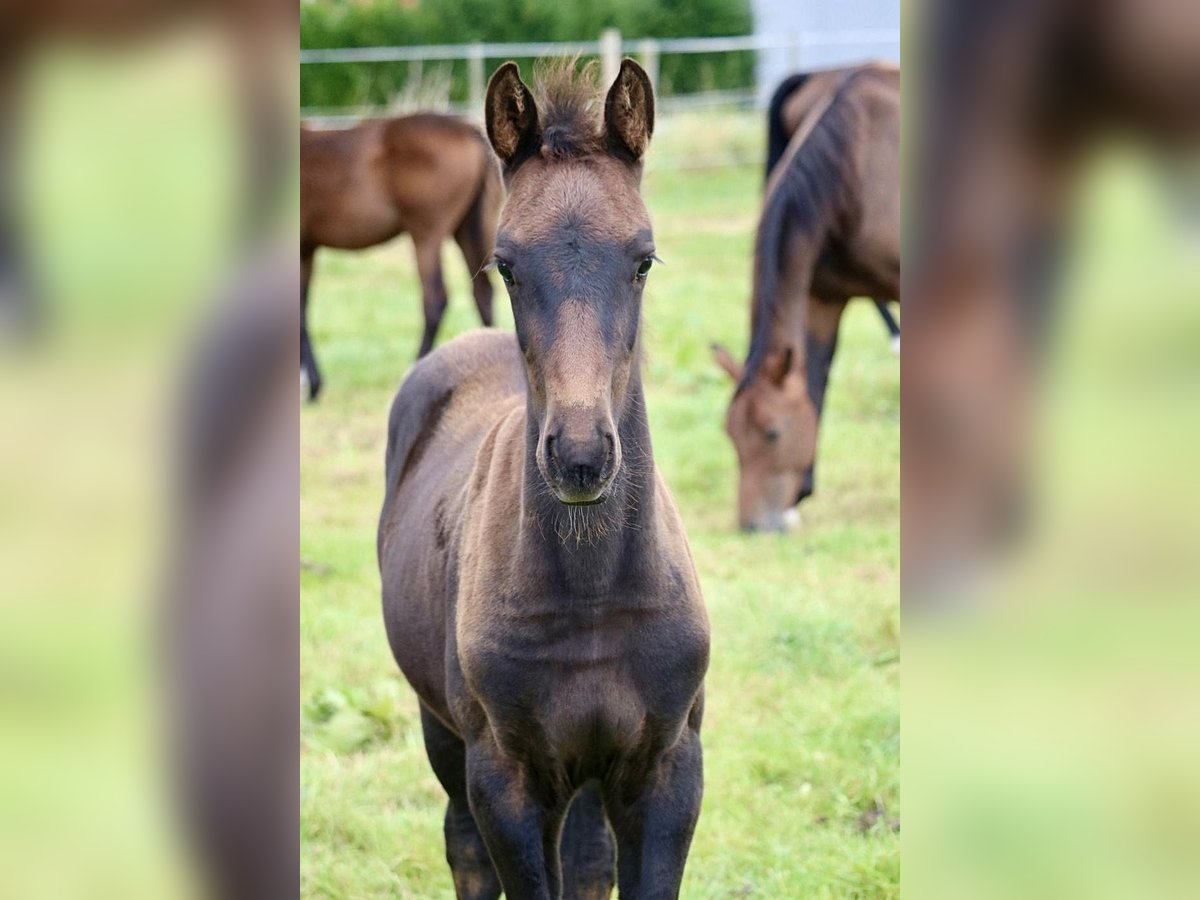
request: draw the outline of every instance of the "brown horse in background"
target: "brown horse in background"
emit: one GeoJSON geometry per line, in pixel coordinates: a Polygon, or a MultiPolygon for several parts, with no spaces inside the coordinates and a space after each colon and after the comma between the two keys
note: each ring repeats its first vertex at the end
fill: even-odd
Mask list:
{"type": "Polygon", "coordinates": [[[307,305],[315,251],[322,246],[354,250],[377,245],[405,232],[412,236],[422,291],[425,325],[418,356],[424,356],[432,347],[448,301],[441,266],[441,244],[452,235],[460,247],[473,280],[474,298],[484,325],[492,325],[492,285],[484,269],[492,249],[503,190],[494,157],[482,134],[467,122],[443,115],[421,114],[401,118],[374,120],[343,130],[319,131],[300,128],[301,194],[300,229],[302,310],[301,363],[313,400],[322,385],[307,326],[307,305]]]}
{"type": "Polygon", "coordinates": [[[622,898],[677,898],[702,795],[701,723],[710,631],[682,524],[668,489],[654,467],[641,374],[641,300],[655,252],[650,220],[640,195],[642,160],[655,122],[652,86],[643,69],[626,59],[598,117],[592,66],[576,75],[573,63],[540,73],[536,100],[511,62],[494,73],[486,99],[488,134],[503,164],[510,195],[500,222],[495,261],[512,300],[516,333],[476,332],[457,338],[416,364],[396,395],[389,424],[385,496],[378,537],[385,623],[394,657],[418,695],[427,753],[449,799],[445,822],[447,856],[460,900],[547,900],[609,897],[616,875],[622,898]]]}
{"type": "MultiPolygon", "coordinates": [[[[772,172],[786,152],[789,142],[802,123],[805,116],[825,93],[835,88],[838,81],[847,72],[860,67],[838,68],[793,74],[784,79],[775,90],[768,105],[767,120],[767,153],[765,171],[765,183],[769,183],[772,172]]],[[[893,351],[899,354],[900,330],[886,300],[874,300],[875,304],[889,334],[893,351]]]]}
{"type": "Polygon", "coordinates": [[[717,362],[738,382],[725,425],[736,449],[739,463],[738,524],[745,530],[785,530],[790,510],[812,493],[817,430],[842,315],[850,297],[900,298],[900,78],[898,69],[874,64],[816,78],[806,96],[811,106],[771,176],[756,239],[750,349],[745,364],[740,366],[723,347],[713,346],[717,362]]]}

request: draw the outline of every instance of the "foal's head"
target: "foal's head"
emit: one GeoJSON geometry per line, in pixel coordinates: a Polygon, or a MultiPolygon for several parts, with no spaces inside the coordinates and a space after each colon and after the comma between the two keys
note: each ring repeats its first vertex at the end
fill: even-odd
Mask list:
{"type": "Polygon", "coordinates": [[[522,81],[516,63],[506,63],[491,77],[485,103],[488,136],[504,168],[509,197],[500,217],[494,263],[508,289],[528,378],[530,406],[537,432],[536,459],[542,477],[558,500],[569,505],[603,501],[623,465],[619,427],[628,404],[631,379],[636,379],[642,291],[655,255],[650,221],[639,192],[643,157],[654,126],[652,86],[642,68],[627,58],[608,93],[601,118],[595,111],[597,94],[590,66],[577,74],[573,62],[538,72],[536,97],[522,81]]]}

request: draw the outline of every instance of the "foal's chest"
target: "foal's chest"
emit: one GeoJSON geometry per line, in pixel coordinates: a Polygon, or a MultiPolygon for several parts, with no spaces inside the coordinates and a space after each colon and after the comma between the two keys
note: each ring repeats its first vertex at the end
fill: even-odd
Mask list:
{"type": "Polygon", "coordinates": [[[499,615],[487,631],[459,641],[459,660],[471,699],[482,707],[492,731],[506,752],[515,755],[544,752],[562,764],[585,763],[589,759],[631,752],[647,741],[661,741],[661,733],[682,727],[699,688],[707,661],[707,631],[675,611],[649,610],[635,604],[582,607],[566,612],[560,609],[499,615]]]}

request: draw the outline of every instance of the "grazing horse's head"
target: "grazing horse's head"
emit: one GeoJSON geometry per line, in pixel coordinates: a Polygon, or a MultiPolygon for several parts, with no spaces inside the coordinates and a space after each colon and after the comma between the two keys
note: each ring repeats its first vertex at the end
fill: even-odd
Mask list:
{"type": "Polygon", "coordinates": [[[576,74],[574,62],[539,72],[537,98],[521,80],[516,63],[506,63],[491,77],[485,103],[488,136],[503,165],[509,196],[500,218],[494,262],[507,288],[528,378],[531,427],[536,427],[536,465],[555,497],[565,504],[588,504],[603,501],[623,465],[620,426],[637,366],[642,291],[655,254],[650,221],[640,195],[642,160],[653,129],[654,105],[651,83],[640,66],[627,58],[607,95],[602,118],[594,112],[596,96],[591,66],[576,74]]]}
{"type": "Polygon", "coordinates": [[[728,409],[726,429],[736,449],[739,469],[738,512],[739,525],[743,531],[786,531],[793,508],[811,492],[817,417],[793,349],[774,350],[766,355],[754,378],[745,382],[743,366],[735,361],[724,347],[713,346],[715,360],[740,385],[728,409]]]}

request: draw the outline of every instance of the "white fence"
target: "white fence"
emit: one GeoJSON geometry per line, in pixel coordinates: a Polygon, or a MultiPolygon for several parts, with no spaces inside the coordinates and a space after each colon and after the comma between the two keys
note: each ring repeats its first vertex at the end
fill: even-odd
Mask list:
{"type": "MultiPolygon", "coordinates": [[[[832,31],[804,31],[778,35],[756,34],[741,36],[697,38],[625,39],[614,29],[608,29],[593,41],[456,44],[397,47],[377,47],[300,50],[300,65],[317,65],[335,63],[411,63],[468,61],[469,100],[457,110],[475,114],[481,109],[489,62],[497,63],[507,59],[569,55],[597,56],[601,59],[603,77],[607,85],[614,78],[622,55],[637,57],[658,89],[659,60],[667,54],[708,54],[747,51],[785,53],[790,70],[803,69],[806,56],[815,48],[841,48],[847,51],[843,63],[874,56],[897,58],[901,37],[897,29],[863,29],[832,31]]],[[[762,103],[770,89],[766,88],[661,97],[659,105],[662,110],[723,105],[750,105],[762,103]]],[[[352,110],[304,109],[301,115],[332,121],[383,112],[379,109],[357,108],[352,110]]]]}

